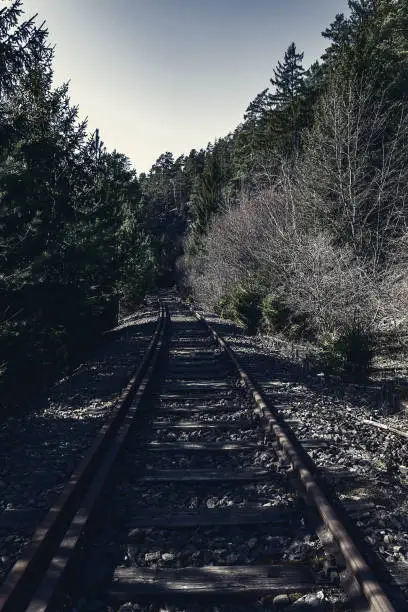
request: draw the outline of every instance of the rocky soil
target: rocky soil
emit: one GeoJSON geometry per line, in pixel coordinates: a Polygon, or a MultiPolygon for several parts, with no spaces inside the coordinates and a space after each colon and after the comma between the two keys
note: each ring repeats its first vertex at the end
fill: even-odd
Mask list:
{"type": "Polygon", "coordinates": [[[112,413],[116,398],[141,360],[153,332],[158,313],[156,302],[122,320],[118,327],[106,333],[101,346],[69,376],[62,379],[50,389],[47,395],[6,420],[0,427],[0,582],[23,551],[36,526],[63,489],[64,484],[93,441],[96,433],[112,413]]]}
{"type": "Polygon", "coordinates": [[[372,419],[408,432],[408,414],[403,410],[395,414],[389,414],[388,406],[384,404],[381,384],[377,377],[366,385],[349,385],[319,373],[313,376],[302,373],[296,353],[264,338],[245,336],[241,330],[229,322],[210,315],[208,319],[230,344],[243,364],[259,384],[268,400],[284,417],[293,421],[291,426],[297,437],[303,439],[318,438],[323,440],[322,446],[307,450],[320,469],[325,481],[330,484],[344,508],[353,512],[354,522],[362,539],[369,544],[401,586],[403,593],[408,594],[408,439],[363,423],[362,419],[372,419]]]}

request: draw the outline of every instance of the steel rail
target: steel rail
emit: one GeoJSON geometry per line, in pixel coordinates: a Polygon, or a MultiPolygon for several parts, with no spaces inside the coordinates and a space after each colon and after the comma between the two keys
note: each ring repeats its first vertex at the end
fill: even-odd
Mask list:
{"type": "Polygon", "coordinates": [[[202,321],[218,344],[230,358],[246,388],[251,394],[257,406],[254,412],[266,420],[267,431],[273,431],[280,448],[284,452],[299,480],[306,498],[314,506],[327,529],[340,550],[346,565],[356,582],[360,591],[368,605],[369,612],[396,612],[393,606],[373,572],[360,552],[356,544],[342,523],[333,506],[301,456],[303,450],[298,449],[290,437],[283,421],[266,402],[252,380],[239,363],[233,351],[225,340],[215,331],[202,314],[191,309],[197,319],[202,321]]]}
{"type": "Polygon", "coordinates": [[[68,565],[82,534],[88,519],[113,462],[125,440],[135,412],[145,392],[162,346],[168,315],[166,307],[160,302],[160,311],[154,332],[142,361],[117,399],[113,414],[107,423],[102,426],[86,456],[72,474],[64,490],[35,532],[23,557],[15,563],[0,588],[0,612],[23,612],[28,609],[33,610],[48,610],[63,579],[68,565]],[[43,597],[40,601],[36,596],[35,603],[30,604],[36,591],[43,597]],[[61,550],[61,540],[64,544],[63,556],[55,554],[61,550]]]}

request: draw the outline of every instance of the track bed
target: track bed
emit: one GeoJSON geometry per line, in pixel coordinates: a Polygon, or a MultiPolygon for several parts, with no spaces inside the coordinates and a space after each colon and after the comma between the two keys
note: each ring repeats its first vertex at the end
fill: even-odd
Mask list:
{"type": "Polygon", "coordinates": [[[367,608],[375,612],[390,612],[407,609],[405,596],[370,557],[354,517],[362,509],[339,507],[342,473],[338,465],[315,466],[312,458],[331,454],[333,445],[320,428],[305,425],[298,411],[293,410],[283,373],[277,372],[267,390],[278,410],[267,404],[228,346],[204,320],[170,296],[159,319],[144,358],[121,395],[110,420],[99,433],[90,450],[65,487],[60,498],[36,532],[29,551],[13,569],[0,592],[0,612],[98,612],[167,611],[298,610],[342,611],[367,608]],[[335,490],[328,476],[334,473],[335,490]]]}
{"type": "Polygon", "coordinates": [[[142,413],[132,429],[120,460],[115,467],[111,487],[106,490],[100,505],[103,510],[87,539],[83,562],[87,569],[79,571],[70,597],[91,607],[96,600],[114,608],[131,601],[147,611],[155,605],[191,605],[200,599],[204,610],[214,601],[232,604],[245,596],[247,609],[261,609],[263,605],[270,605],[276,596],[286,595],[293,600],[320,590],[318,560],[323,554],[318,539],[304,518],[304,505],[290,482],[287,465],[282,464],[254,414],[253,406],[244,392],[227,358],[215,344],[202,324],[185,310],[172,306],[171,311],[170,336],[164,374],[156,380],[154,394],[144,401],[142,413]]]}

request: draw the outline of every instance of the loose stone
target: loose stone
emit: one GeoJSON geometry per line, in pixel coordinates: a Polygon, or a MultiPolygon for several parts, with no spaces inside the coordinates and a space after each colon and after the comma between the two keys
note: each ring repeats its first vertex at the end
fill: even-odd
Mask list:
{"type": "Polygon", "coordinates": [[[286,594],[281,594],[274,597],[272,602],[274,607],[279,608],[277,609],[283,608],[289,605],[290,604],[290,600],[288,595],[286,594]]]}
{"type": "Polygon", "coordinates": [[[160,559],[161,559],[161,552],[157,551],[159,552],[156,552],[146,553],[144,557],[145,561],[149,562],[150,561],[156,561],[160,559]]]}

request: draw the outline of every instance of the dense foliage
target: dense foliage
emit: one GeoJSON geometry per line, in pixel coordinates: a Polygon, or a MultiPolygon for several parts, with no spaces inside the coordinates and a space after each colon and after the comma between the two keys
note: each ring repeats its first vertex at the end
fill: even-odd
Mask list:
{"type": "Polygon", "coordinates": [[[188,230],[179,266],[179,282],[185,290],[206,305],[243,323],[251,331],[262,329],[318,342],[332,367],[350,377],[365,376],[372,353],[371,341],[376,331],[407,327],[408,287],[407,259],[408,177],[408,38],[408,0],[349,0],[349,15],[338,14],[322,34],[329,44],[321,59],[307,69],[303,65],[303,55],[292,42],[274,70],[269,85],[248,105],[242,122],[233,133],[202,150],[200,167],[187,196],[186,220],[188,230]]]}
{"type": "Polygon", "coordinates": [[[153,275],[154,257],[146,227],[140,186],[127,158],[116,152],[108,153],[97,132],[91,135],[86,133],[86,123],[78,121],[78,109],[70,104],[67,86],[52,88],[52,51],[47,42],[47,30],[33,19],[25,19],[20,0],[15,0],[0,10],[0,308],[0,402],[7,402],[13,392],[13,402],[17,401],[16,392],[30,388],[30,383],[42,384],[59,372],[99,332],[116,321],[119,298],[128,303],[142,299],[153,275]],[[24,384],[15,385],[20,375],[24,384]]]}

